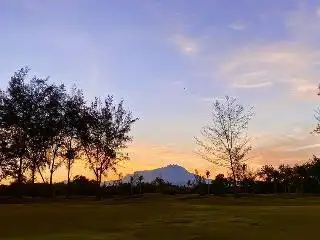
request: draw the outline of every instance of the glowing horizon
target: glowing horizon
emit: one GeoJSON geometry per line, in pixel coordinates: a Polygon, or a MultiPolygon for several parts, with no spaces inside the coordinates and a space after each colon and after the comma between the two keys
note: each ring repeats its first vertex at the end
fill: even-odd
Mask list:
{"type": "MultiPolygon", "coordinates": [[[[134,139],[128,150],[132,160],[120,171],[125,174],[140,170],[156,168],[173,163],[181,165],[190,171],[209,169],[214,172],[221,171],[193,153],[196,146],[193,137],[198,136],[201,127],[210,121],[210,108],[213,100],[228,95],[233,96],[246,106],[254,106],[256,114],[248,126],[253,148],[251,165],[255,168],[267,163],[277,165],[284,163],[292,164],[307,160],[319,151],[318,136],[310,134],[316,124],[313,114],[318,105],[317,87],[320,76],[320,3],[285,0],[276,4],[271,1],[260,2],[249,0],[236,2],[231,0],[203,1],[199,3],[192,1],[138,1],[122,3],[111,1],[42,1],[38,0],[22,1],[15,0],[0,2],[0,51],[2,55],[0,73],[0,89],[5,88],[12,74],[25,65],[31,66],[31,73],[41,77],[49,76],[52,81],[64,83],[69,87],[75,84],[84,91],[86,98],[90,100],[95,96],[115,95],[117,100],[124,99],[127,106],[139,119],[132,132],[134,139]]],[[[63,168],[56,174],[55,179],[65,179],[63,168]]],[[[91,176],[87,169],[78,174],[91,176]]]]}

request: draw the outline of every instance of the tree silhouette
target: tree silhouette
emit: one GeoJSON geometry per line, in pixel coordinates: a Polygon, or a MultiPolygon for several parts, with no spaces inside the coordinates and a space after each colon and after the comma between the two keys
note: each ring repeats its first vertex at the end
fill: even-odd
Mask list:
{"type": "Polygon", "coordinates": [[[278,186],[280,179],[280,175],[279,171],[272,166],[270,165],[264,165],[258,172],[258,176],[262,178],[265,182],[272,184],[273,184],[273,188],[275,193],[279,192],[278,191],[278,186]]]}
{"type": "Polygon", "coordinates": [[[144,178],[141,174],[138,178],[139,184],[140,194],[142,194],[142,182],[144,179],[144,178]]]}
{"type": "Polygon", "coordinates": [[[61,155],[64,161],[67,171],[67,175],[68,193],[70,187],[71,169],[74,164],[76,159],[81,156],[81,143],[80,139],[82,128],[85,123],[83,122],[84,120],[83,114],[86,108],[85,105],[85,101],[83,95],[81,91],[73,87],[71,94],[67,96],[64,106],[64,117],[63,115],[64,127],[62,141],[62,148],[61,155]]]}
{"type": "Polygon", "coordinates": [[[133,188],[135,181],[135,180],[134,176],[130,176],[130,193],[132,196],[133,192],[133,188]]]}
{"type": "Polygon", "coordinates": [[[153,181],[153,185],[154,184],[158,186],[162,185],[166,182],[160,177],[156,177],[153,181]]]}
{"type": "Polygon", "coordinates": [[[284,187],[284,191],[287,193],[291,193],[291,188],[294,182],[294,173],[292,168],[288,165],[281,164],[278,169],[279,169],[279,172],[280,180],[284,187]]]}
{"type": "Polygon", "coordinates": [[[46,166],[49,172],[49,183],[53,187],[53,175],[64,162],[67,169],[67,181],[70,186],[71,172],[72,166],[77,158],[85,157],[90,168],[96,174],[96,182],[100,185],[102,176],[106,174],[108,170],[116,170],[117,165],[122,161],[128,159],[128,155],[122,151],[132,139],[129,135],[132,125],[137,119],[132,117],[132,113],[124,109],[122,100],[119,104],[114,104],[113,97],[109,96],[101,102],[97,97],[90,107],[86,106],[82,92],[74,87],[69,95],[63,85],[49,83],[48,78],[42,79],[35,77],[27,81],[29,68],[25,67],[14,73],[9,82],[8,87],[4,90],[0,90],[0,180],[4,178],[10,178],[18,185],[25,183],[34,184],[39,174],[43,182],[48,181],[43,174],[46,166]]]}
{"type": "Polygon", "coordinates": [[[113,96],[109,96],[103,101],[97,98],[94,100],[83,116],[85,124],[80,135],[81,142],[83,147],[88,165],[95,175],[97,184],[100,185],[103,176],[107,174],[108,170],[116,171],[116,168],[120,162],[128,160],[128,155],[123,153],[122,151],[132,139],[129,135],[132,125],[138,119],[133,117],[131,113],[124,109],[122,100],[118,105],[114,104],[113,96]]]}
{"type": "Polygon", "coordinates": [[[25,79],[29,69],[27,68],[22,68],[12,76],[6,91],[1,93],[1,136],[6,139],[2,141],[2,156],[7,165],[7,169],[6,173],[12,177],[19,185],[23,182],[25,178],[24,174],[28,167],[28,149],[27,151],[28,136],[26,131],[30,122],[31,115],[29,114],[30,102],[28,102],[28,94],[25,83],[25,79]]]}
{"type": "Polygon", "coordinates": [[[310,163],[309,169],[309,173],[311,178],[316,184],[320,184],[320,158],[314,155],[313,158],[310,163]]]}
{"type": "Polygon", "coordinates": [[[209,183],[210,171],[208,170],[207,169],[205,173],[207,180],[208,190],[208,194],[210,194],[210,181],[209,183]]]}
{"type": "Polygon", "coordinates": [[[216,100],[213,106],[211,123],[202,128],[201,134],[204,139],[195,138],[199,148],[198,154],[207,161],[220,166],[226,167],[230,170],[232,175],[234,188],[236,189],[237,179],[237,170],[247,159],[246,157],[251,148],[249,144],[249,140],[246,135],[245,132],[248,126],[249,121],[252,117],[253,113],[251,109],[247,110],[233,98],[226,96],[224,101],[216,100]]]}
{"type": "Polygon", "coordinates": [[[90,182],[90,180],[84,176],[80,175],[76,175],[73,179],[73,183],[76,184],[82,185],[89,184],[90,182]]]}
{"type": "Polygon", "coordinates": [[[62,159],[60,158],[62,147],[63,135],[65,126],[64,119],[64,106],[66,99],[66,95],[65,90],[63,85],[59,86],[51,86],[50,90],[50,94],[48,98],[47,104],[45,106],[45,110],[46,114],[44,117],[44,122],[45,126],[46,134],[48,141],[47,147],[45,153],[45,158],[47,165],[49,169],[49,183],[53,191],[53,176],[55,172],[63,163],[62,159]]]}
{"type": "Polygon", "coordinates": [[[187,186],[190,187],[192,186],[192,181],[190,180],[187,181],[187,186]]]}
{"type": "Polygon", "coordinates": [[[293,168],[294,180],[295,184],[299,186],[297,190],[299,190],[300,193],[303,193],[304,191],[304,186],[307,181],[308,181],[309,175],[309,164],[300,164],[302,165],[296,164],[293,168]]]}
{"type": "Polygon", "coordinates": [[[28,84],[26,81],[29,69],[23,68],[16,72],[9,82],[9,86],[6,91],[1,91],[1,110],[0,114],[1,128],[1,135],[7,139],[2,142],[2,157],[7,160],[7,174],[14,178],[17,183],[22,183],[26,176],[24,175],[27,170],[30,170],[31,176],[31,182],[34,183],[36,170],[38,171],[43,179],[40,169],[44,167],[45,163],[44,153],[48,138],[48,128],[44,120],[44,116],[48,116],[47,105],[51,98],[53,89],[58,87],[47,84],[47,79],[39,79],[34,76],[28,84]]]}
{"type": "Polygon", "coordinates": [[[162,177],[157,177],[152,181],[152,185],[153,184],[157,187],[157,191],[160,192],[160,190],[165,183],[164,179],[160,178],[162,177]]]}

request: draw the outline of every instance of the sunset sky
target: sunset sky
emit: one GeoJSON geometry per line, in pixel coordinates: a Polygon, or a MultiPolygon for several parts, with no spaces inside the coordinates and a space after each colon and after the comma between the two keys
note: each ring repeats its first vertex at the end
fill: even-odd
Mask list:
{"type": "MultiPolygon", "coordinates": [[[[185,166],[188,170],[214,168],[194,154],[195,143],[192,136],[198,136],[202,126],[208,123],[213,100],[228,95],[235,96],[242,104],[253,106],[256,114],[249,127],[253,148],[251,164],[253,168],[266,163],[275,164],[304,161],[320,151],[320,137],[310,134],[316,123],[313,116],[318,104],[317,85],[320,80],[320,1],[270,0],[203,0],[199,1],[185,0],[169,0],[163,1],[141,0],[114,1],[108,0],[57,0],[53,1],[37,0],[20,1],[16,0],[2,0],[0,4],[0,87],[5,88],[12,73],[26,65],[32,68],[31,72],[39,77],[49,76],[52,81],[64,83],[69,87],[75,84],[84,90],[87,99],[112,93],[118,100],[124,99],[127,105],[139,119],[132,133],[134,140],[130,146],[131,161],[119,170],[125,174],[137,170],[150,169],[173,163],[185,166]]],[[[64,175],[62,170],[56,177],[64,175]]]]}

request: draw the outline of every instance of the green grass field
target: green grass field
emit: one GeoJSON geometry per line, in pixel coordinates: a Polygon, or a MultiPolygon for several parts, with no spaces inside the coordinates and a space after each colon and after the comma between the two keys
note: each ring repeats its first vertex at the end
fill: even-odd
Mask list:
{"type": "Polygon", "coordinates": [[[317,239],[319,234],[320,198],[314,197],[302,197],[298,198],[267,196],[234,198],[230,197],[212,197],[201,198],[197,196],[172,196],[151,195],[136,199],[128,199],[108,200],[100,202],[90,200],[73,200],[50,203],[0,204],[0,239],[28,239],[32,240],[59,239],[111,239],[162,239],[166,240],[177,239],[317,239]]]}

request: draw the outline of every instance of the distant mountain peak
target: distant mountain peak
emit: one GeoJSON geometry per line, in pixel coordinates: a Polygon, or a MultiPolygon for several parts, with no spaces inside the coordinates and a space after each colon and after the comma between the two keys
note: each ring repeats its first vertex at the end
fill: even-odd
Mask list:
{"type": "Polygon", "coordinates": [[[122,182],[130,182],[130,177],[134,175],[141,175],[144,177],[144,181],[147,182],[152,182],[155,178],[159,177],[163,179],[164,181],[177,185],[185,185],[190,181],[194,181],[194,174],[193,174],[189,172],[183,167],[177,164],[169,164],[169,165],[151,170],[137,171],[124,177],[122,182]]]}
{"type": "Polygon", "coordinates": [[[183,167],[177,164],[170,164],[165,167],[170,168],[182,168],[185,169],[183,167]]]}

